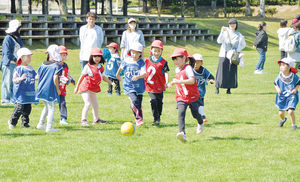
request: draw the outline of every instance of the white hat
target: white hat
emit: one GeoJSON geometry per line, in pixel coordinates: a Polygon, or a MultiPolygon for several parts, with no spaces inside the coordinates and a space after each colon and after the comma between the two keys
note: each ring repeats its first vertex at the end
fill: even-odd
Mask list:
{"type": "Polygon", "coordinates": [[[136,22],[136,19],[135,18],[131,18],[129,19],[128,20],[128,24],[133,21],[136,22]]]}
{"type": "Polygon", "coordinates": [[[6,33],[11,33],[15,32],[18,28],[19,27],[21,26],[21,21],[17,20],[11,20],[9,23],[9,27],[6,31],[6,33]]]}
{"type": "Polygon", "coordinates": [[[203,58],[201,54],[194,54],[193,57],[195,60],[203,60],[203,58]]]}
{"type": "Polygon", "coordinates": [[[62,60],[61,56],[59,52],[60,52],[60,49],[57,45],[53,44],[54,45],[50,45],[45,53],[48,53],[51,59],[56,61],[57,62],[61,62],[62,60]]]}
{"type": "Polygon", "coordinates": [[[17,61],[18,66],[19,64],[18,63],[22,64],[21,63],[20,60],[22,56],[29,55],[33,55],[31,51],[27,48],[23,47],[24,48],[20,48],[17,52],[17,58],[18,56],[17,61]]]}
{"type": "Polygon", "coordinates": [[[284,58],[280,60],[276,63],[280,64],[280,62],[282,62],[288,64],[289,66],[293,66],[294,64],[294,60],[290,58],[284,58]]]}
{"type": "Polygon", "coordinates": [[[128,51],[127,55],[131,56],[130,52],[131,50],[139,52],[143,52],[143,45],[138,42],[135,42],[131,44],[130,47],[129,51],[128,51]]]}

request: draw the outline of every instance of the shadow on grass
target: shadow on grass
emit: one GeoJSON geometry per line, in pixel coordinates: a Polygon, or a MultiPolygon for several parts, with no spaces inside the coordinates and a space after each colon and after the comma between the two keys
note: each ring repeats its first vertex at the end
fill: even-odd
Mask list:
{"type": "Polygon", "coordinates": [[[0,105],[0,108],[14,108],[16,106],[14,105],[0,105]]]}
{"type": "Polygon", "coordinates": [[[39,136],[48,134],[46,133],[38,133],[40,134],[34,133],[25,134],[23,133],[9,133],[5,134],[1,134],[0,136],[10,137],[14,137],[14,138],[18,137],[29,136],[39,136]]]}
{"type": "MultiPolygon", "coordinates": [[[[217,125],[228,125],[241,124],[256,125],[260,124],[260,123],[246,122],[245,123],[241,122],[215,122],[212,124],[217,125]]],[[[207,125],[207,124],[206,123],[205,127],[210,127],[208,126],[207,125]]]]}
{"type": "Polygon", "coordinates": [[[236,95],[274,95],[277,93],[275,92],[269,92],[265,93],[233,93],[236,95]]]}
{"type": "Polygon", "coordinates": [[[213,137],[210,139],[208,140],[242,140],[249,141],[258,140],[255,138],[247,138],[233,137],[224,138],[220,137],[213,137]]]}
{"type": "Polygon", "coordinates": [[[107,131],[116,130],[120,130],[120,128],[119,127],[115,128],[104,128],[94,127],[98,125],[102,126],[100,125],[102,124],[97,124],[97,125],[83,126],[66,126],[62,128],[68,131],[92,131],[90,130],[95,131],[107,131]]]}

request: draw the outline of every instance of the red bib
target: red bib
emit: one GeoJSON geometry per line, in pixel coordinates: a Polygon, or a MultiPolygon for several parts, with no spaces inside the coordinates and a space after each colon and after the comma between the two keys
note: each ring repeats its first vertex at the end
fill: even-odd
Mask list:
{"type": "Polygon", "coordinates": [[[165,76],[162,71],[164,66],[166,62],[167,61],[163,59],[157,63],[155,63],[155,64],[150,61],[149,57],[145,59],[146,67],[146,72],[145,83],[146,89],[145,89],[147,92],[160,93],[164,91],[165,91],[165,86],[166,82],[165,80],[165,76]]]}
{"type": "Polygon", "coordinates": [[[102,74],[104,70],[103,66],[102,65],[99,69],[89,63],[87,64],[91,70],[93,74],[93,76],[85,75],[83,80],[80,86],[79,92],[87,92],[85,91],[89,90],[93,92],[99,92],[101,91],[100,84],[102,80],[102,74]]]}

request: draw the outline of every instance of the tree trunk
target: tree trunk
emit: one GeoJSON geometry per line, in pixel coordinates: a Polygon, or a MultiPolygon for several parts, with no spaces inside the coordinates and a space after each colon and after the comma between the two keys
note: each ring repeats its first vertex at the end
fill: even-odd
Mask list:
{"type": "Polygon", "coordinates": [[[181,17],[184,17],[184,0],[180,0],[181,4],[181,17]]]}
{"type": "Polygon", "coordinates": [[[90,0],[86,0],[86,12],[90,12],[90,0]]]}
{"type": "Polygon", "coordinates": [[[194,11],[195,17],[199,17],[198,14],[197,1],[198,0],[194,0],[194,9],[195,13],[194,11]]]}
{"type": "Polygon", "coordinates": [[[42,14],[47,15],[49,14],[48,7],[48,0],[42,0],[42,14]]]}
{"type": "Polygon", "coordinates": [[[227,17],[227,9],[226,0],[224,0],[224,16],[227,17]]]}
{"type": "Polygon", "coordinates": [[[105,10],[104,4],[104,0],[101,0],[101,15],[104,15],[104,8],[105,10]]]}
{"type": "Polygon", "coordinates": [[[75,15],[76,14],[75,7],[76,9],[75,4],[75,0],[72,0],[72,14],[75,15]]]}
{"type": "Polygon", "coordinates": [[[81,0],[81,15],[86,15],[87,13],[86,9],[87,10],[86,0],[81,0]]]}
{"type": "Polygon", "coordinates": [[[259,16],[264,17],[265,17],[265,0],[260,0],[260,5],[259,16]]]}
{"type": "Polygon", "coordinates": [[[64,15],[68,14],[67,4],[67,0],[61,0],[57,1],[59,7],[60,13],[60,14],[64,14],[64,15]]]}
{"type": "Polygon", "coordinates": [[[147,2],[147,0],[143,0],[143,13],[148,13],[147,2]]]}
{"type": "Polygon", "coordinates": [[[162,0],[157,0],[157,7],[158,13],[158,17],[160,17],[161,13],[162,4],[162,0]]]}
{"type": "Polygon", "coordinates": [[[153,0],[149,0],[150,1],[150,5],[152,8],[153,4],[153,0]]]}
{"type": "Polygon", "coordinates": [[[106,7],[106,12],[108,15],[112,15],[112,0],[107,0],[105,1],[106,7]]]}
{"type": "Polygon", "coordinates": [[[16,13],[16,9],[15,0],[11,0],[11,13],[16,13]]]}
{"type": "Polygon", "coordinates": [[[28,0],[28,14],[32,14],[32,1],[30,0],[28,0]]]}
{"type": "Polygon", "coordinates": [[[22,14],[22,0],[17,0],[17,14],[22,14]]]}
{"type": "Polygon", "coordinates": [[[246,0],[245,14],[245,16],[252,16],[250,5],[250,0],[246,0]]]}
{"type": "Polygon", "coordinates": [[[123,0],[123,16],[127,16],[127,7],[128,3],[127,0],[123,0]]]}

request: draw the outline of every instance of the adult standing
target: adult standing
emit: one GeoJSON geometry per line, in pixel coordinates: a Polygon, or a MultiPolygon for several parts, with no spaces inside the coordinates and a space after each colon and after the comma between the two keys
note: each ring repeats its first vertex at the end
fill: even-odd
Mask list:
{"type": "Polygon", "coordinates": [[[238,27],[238,23],[236,19],[233,18],[228,21],[229,27],[225,27],[223,26],[219,35],[217,41],[221,46],[219,54],[219,62],[217,71],[216,76],[216,83],[215,85],[216,89],[215,94],[219,94],[219,88],[227,88],[227,94],[231,94],[230,88],[236,88],[238,87],[237,78],[237,65],[231,63],[229,59],[226,56],[227,52],[233,49],[234,49],[238,52],[240,52],[245,48],[246,44],[246,43],[242,34],[236,31],[238,27]]]}
{"type": "Polygon", "coordinates": [[[144,61],[144,52],[145,42],[143,33],[141,30],[137,29],[137,24],[136,19],[132,18],[131,17],[128,21],[127,30],[126,30],[123,32],[120,46],[121,48],[121,59],[122,61],[128,56],[127,53],[129,51],[131,43],[138,42],[143,46],[142,58],[144,61]]]}
{"type": "Polygon", "coordinates": [[[17,20],[11,20],[9,23],[9,27],[6,31],[7,34],[4,39],[2,45],[2,57],[1,62],[2,66],[1,67],[3,76],[2,80],[1,95],[1,104],[4,105],[10,104],[13,92],[13,82],[12,80],[14,68],[16,67],[17,55],[17,51],[21,48],[23,47],[23,42],[20,36],[21,26],[21,21],[17,20]]]}
{"type": "Polygon", "coordinates": [[[101,48],[104,38],[104,34],[101,27],[95,24],[97,16],[96,15],[94,12],[88,12],[86,16],[86,18],[87,24],[80,27],[79,37],[80,39],[81,44],[80,45],[80,59],[81,71],[88,62],[90,57],[91,50],[96,47],[101,48]]]}
{"type": "Polygon", "coordinates": [[[268,36],[266,32],[267,26],[268,25],[264,22],[263,22],[259,24],[257,28],[256,37],[254,43],[253,48],[257,48],[256,49],[259,54],[259,60],[257,64],[255,69],[254,74],[264,74],[268,73],[264,71],[264,65],[266,58],[266,54],[268,43],[268,36]]]}

